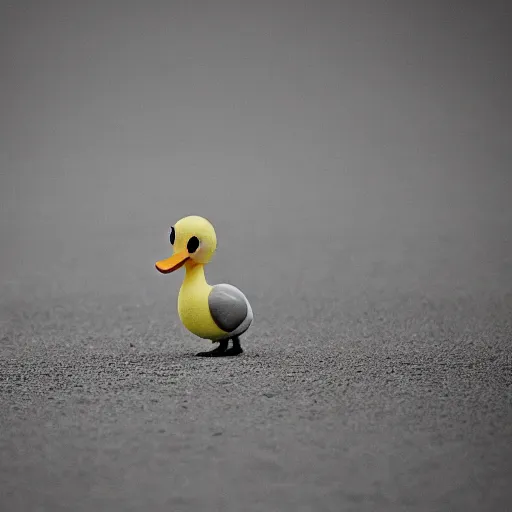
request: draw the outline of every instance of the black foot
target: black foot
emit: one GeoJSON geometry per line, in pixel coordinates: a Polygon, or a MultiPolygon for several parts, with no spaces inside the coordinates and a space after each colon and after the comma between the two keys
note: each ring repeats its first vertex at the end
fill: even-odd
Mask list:
{"type": "Polygon", "coordinates": [[[232,339],[233,344],[231,348],[227,349],[228,344],[228,340],[224,340],[220,342],[219,347],[211,351],[205,352],[201,352],[195,355],[202,357],[225,357],[236,356],[243,353],[243,349],[241,348],[239,338],[234,336],[232,339]]]}
{"type": "Polygon", "coordinates": [[[232,347],[224,352],[224,353],[221,355],[225,357],[230,356],[235,356],[240,354],[243,353],[243,349],[240,347],[232,347]]]}
{"type": "Polygon", "coordinates": [[[232,338],[232,347],[224,352],[223,356],[235,356],[240,354],[244,352],[240,345],[240,341],[238,337],[236,336],[232,338]]]}
{"type": "Polygon", "coordinates": [[[228,340],[224,340],[219,343],[219,346],[215,349],[211,351],[201,352],[197,354],[196,355],[196,356],[203,357],[221,357],[225,354],[228,344],[228,340]]]}

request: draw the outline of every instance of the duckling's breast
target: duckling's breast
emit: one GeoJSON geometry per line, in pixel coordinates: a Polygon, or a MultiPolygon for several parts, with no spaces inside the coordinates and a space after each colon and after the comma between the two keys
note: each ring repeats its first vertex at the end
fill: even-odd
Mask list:
{"type": "Polygon", "coordinates": [[[228,334],[218,327],[214,321],[211,315],[208,302],[208,296],[212,288],[211,286],[205,283],[204,285],[190,286],[182,286],[179,293],[178,300],[178,313],[181,321],[186,328],[195,335],[201,338],[213,340],[219,339],[224,337],[228,334]]]}

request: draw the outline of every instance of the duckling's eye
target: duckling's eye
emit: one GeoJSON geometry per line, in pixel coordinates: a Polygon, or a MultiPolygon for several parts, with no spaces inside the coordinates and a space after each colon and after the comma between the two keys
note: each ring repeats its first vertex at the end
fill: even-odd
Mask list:
{"type": "Polygon", "coordinates": [[[190,238],[187,244],[187,249],[189,253],[194,253],[198,248],[200,243],[198,238],[194,236],[190,238]]]}
{"type": "Polygon", "coordinates": [[[174,227],[171,227],[170,230],[170,235],[169,233],[170,241],[171,245],[174,245],[175,239],[175,232],[174,227]]]}

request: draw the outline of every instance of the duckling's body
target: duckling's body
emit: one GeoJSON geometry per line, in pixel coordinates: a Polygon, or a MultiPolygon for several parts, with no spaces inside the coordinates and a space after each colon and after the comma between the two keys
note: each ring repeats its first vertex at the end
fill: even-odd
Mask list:
{"type": "Polygon", "coordinates": [[[178,312],[180,319],[185,327],[196,336],[214,341],[225,339],[240,335],[248,329],[253,317],[252,309],[245,295],[237,288],[228,284],[209,285],[205,278],[203,266],[197,265],[191,268],[186,268],[186,274],[178,296],[178,312]]]}
{"type": "Polygon", "coordinates": [[[199,356],[221,356],[236,355],[242,353],[238,336],[247,331],[253,321],[253,314],[251,306],[244,294],[237,288],[228,284],[209,285],[205,279],[204,266],[210,259],[216,248],[216,235],[210,223],[201,217],[191,216],[180,220],[171,230],[170,238],[175,250],[174,255],[166,260],[157,262],[156,267],[161,273],[168,273],[185,266],[185,277],[178,296],[178,314],[184,326],[192,333],[201,338],[219,342],[219,348],[209,352],[200,352],[199,356]],[[227,350],[229,339],[233,340],[233,347],[227,350]]]}
{"type": "Polygon", "coordinates": [[[218,338],[224,337],[227,333],[218,327],[213,318],[209,309],[208,299],[213,287],[206,282],[203,266],[198,265],[188,269],[186,267],[186,274],[178,295],[178,313],[181,321],[188,330],[197,336],[206,339],[214,340],[218,338]]]}

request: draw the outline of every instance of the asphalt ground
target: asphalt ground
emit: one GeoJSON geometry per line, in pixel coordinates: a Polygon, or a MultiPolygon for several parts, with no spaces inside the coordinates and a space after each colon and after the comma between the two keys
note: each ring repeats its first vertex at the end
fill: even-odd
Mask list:
{"type": "Polygon", "coordinates": [[[0,201],[0,509],[7,512],[256,511],[390,511],[506,512],[512,502],[512,215],[510,97],[512,83],[506,6],[479,3],[448,7],[441,3],[284,3],[126,3],[22,2],[2,5],[2,58],[0,201]],[[243,290],[253,306],[255,321],[242,340],[243,356],[223,359],[195,358],[194,354],[211,346],[183,330],[175,306],[183,272],[164,276],[155,271],[154,262],[171,254],[167,228],[189,213],[207,216],[215,226],[220,246],[206,273],[209,283],[229,282],[243,290]]]}

